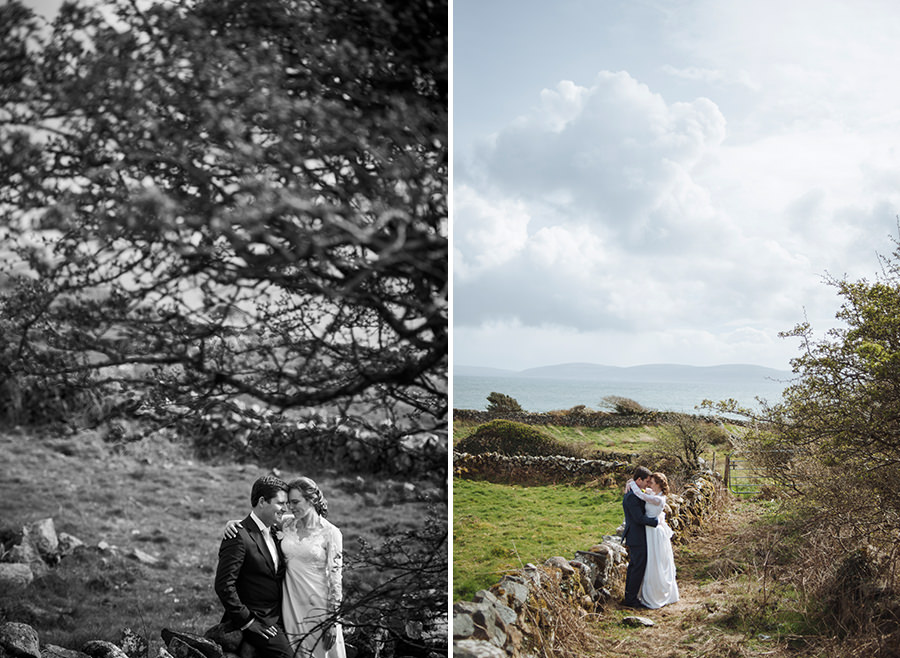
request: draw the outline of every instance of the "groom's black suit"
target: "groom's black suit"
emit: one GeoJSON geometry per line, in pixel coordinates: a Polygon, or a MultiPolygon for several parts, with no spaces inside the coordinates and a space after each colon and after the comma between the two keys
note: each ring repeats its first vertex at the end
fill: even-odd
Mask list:
{"type": "Polygon", "coordinates": [[[219,551],[219,558],[215,581],[215,590],[225,608],[223,622],[228,622],[233,630],[240,629],[253,619],[257,619],[266,627],[274,625],[280,629],[277,637],[268,639],[254,632],[244,631],[244,639],[255,647],[267,658],[289,658],[293,654],[283,631],[281,612],[282,598],[282,584],[285,568],[285,560],[277,540],[280,567],[276,568],[262,532],[252,517],[248,515],[242,522],[237,535],[230,539],[223,539],[219,551]]]}
{"type": "Polygon", "coordinates": [[[645,510],[645,502],[629,490],[623,498],[623,507],[625,515],[625,527],[623,533],[623,542],[628,548],[629,563],[627,568],[624,601],[625,605],[639,605],[638,595],[647,565],[647,547],[645,526],[649,525],[654,527],[658,525],[658,519],[647,516],[645,510]]]}

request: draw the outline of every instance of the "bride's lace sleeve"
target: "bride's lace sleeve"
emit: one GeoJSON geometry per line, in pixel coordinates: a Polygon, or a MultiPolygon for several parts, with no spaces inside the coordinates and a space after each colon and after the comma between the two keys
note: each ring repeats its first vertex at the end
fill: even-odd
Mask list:
{"type": "Polygon", "coordinates": [[[632,480],[629,480],[629,485],[633,493],[646,502],[649,502],[656,505],[664,505],[666,500],[665,496],[646,493],[632,480]]]}
{"type": "Polygon", "coordinates": [[[328,604],[330,612],[336,610],[340,604],[342,599],[342,535],[340,531],[337,527],[331,526],[329,529],[329,537],[326,550],[326,576],[328,587],[328,604]]]}

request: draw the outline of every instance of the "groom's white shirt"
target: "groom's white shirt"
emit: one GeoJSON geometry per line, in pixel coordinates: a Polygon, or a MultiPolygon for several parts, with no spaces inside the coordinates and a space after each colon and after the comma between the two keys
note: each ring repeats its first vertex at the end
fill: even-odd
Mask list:
{"type": "Polygon", "coordinates": [[[250,516],[260,529],[273,560],[276,571],[277,571],[279,564],[278,551],[274,539],[271,534],[271,529],[263,523],[253,511],[251,511],[250,516]]]}

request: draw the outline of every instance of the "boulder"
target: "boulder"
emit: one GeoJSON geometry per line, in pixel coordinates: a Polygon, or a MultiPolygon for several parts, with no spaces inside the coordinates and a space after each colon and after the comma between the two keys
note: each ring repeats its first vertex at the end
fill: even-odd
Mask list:
{"type": "Polygon", "coordinates": [[[462,640],[454,643],[453,658],[507,658],[506,651],[486,641],[468,639],[470,640],[462,640]]]}
{"type": "Polygon", "coordinates": [[[545,560],[545,566],[552,567],[560,570],[564,577],[575,574],[575,570],[566,558],[559,556],[555,556],[545,560]]]}
{"type": "Polygon", "coordinates": [[[26,564],[37,578],[46,574],[49,570],[47,563],[43,560],[34,545],[29,541],[26,535],[22,542],[12,547],[5,556],[5,559],[12,563],[26,564]]]}
{"type": "Polygon", "coordinates": [[[204,633],[203,637],[221,646],[225,654],[229,653],[238,654],[243,637],[241,630],[231,630],[231,625],[223,622],[216,625],[210,628],[204,633]]]}
{"type": "Polygon", "coordinates": [[[15,622],[0,623],[0,658],[40,658],[39,639],[35,630],[27,624],[15,622]]]}
{"type": "Polygon", "coordinates": [[[514,575],[507,575],[502,578],[499,583],[493,586],[492,590],[504,604],[510,607],[518,613],[522,611],[527,601],[531,591],[524,578],[514,575]]]}
{"type": "Polygon", "coordinates": [[[34,579],[34,574],[31,568],[28,564],[20,563],[0,563],[0,590],[7,591],[16,587],[24,587],[30,584],[34,579]]]}
{"type": "Polygon", "coordinates": [[[197,654],[204,658],[223,658],[223,650],[219,645],[203,636],[193,633],[168,629],[162,629],[161,636],[171,654],[176,658],[196,658],[197,654]]]}
{"type": "Polygon", "coordinates": [[[64,557],[70,554],[78,548],[85,546],[85,543],[78,538],[68,533],[63,532],[58,534],[59,552],[61,557],[64,557]]]}
{"type": "Polygon", "coordinates": [[[40,556],[49,564],[53,564],[59,560],[59,542],[54,523],[52,518],[46,518],[29,524],[23,528],[24,537],[22,542],[27,541],[31,543],[37,551],[40,556]]]}
{"type": "Polygon", "coordinates": [[[89,656],[82,652],[61,647],[51,644],[45,644],[41,649],[41,658],[89,658],[89,656]]]}
{"type": "Polygon", "coordinates": [[[130,658],[120,647],[110,642],[99,640],[90,640],[81,647],[81,651],[92,658],[130,658]]]}
{"type": "Polygon", "coordinates": [[[125,627],[122,631],[122,637],[120,643],[122,650],[131,658],[147,658],[149,651],[149,644],[146,638],[137,634],[132,629],[125,627]]]}

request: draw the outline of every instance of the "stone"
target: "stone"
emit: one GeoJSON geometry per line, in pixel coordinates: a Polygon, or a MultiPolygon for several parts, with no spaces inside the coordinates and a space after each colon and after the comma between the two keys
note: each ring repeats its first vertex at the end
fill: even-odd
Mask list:
{"type": "Polygon", "coordinates": [[[627,626],[636,627],[651,627],[655,625],[653,621],[647,617],[637,616],[627,616],[622,619],[622,624],[627,626]]]}
{"type": "Polygon", "coordinates": [[[85,543],[78,538],[68,533],[62,532],[58,536],[59,551],[61,558],[69,555],[77,549],[85,546],[85,543]]]}
{"type": "Polygon", "coordinates": [[[27,624],[16,622],[6,622],[0,625],[0,656],[7,656],[11,658],[40,658],[39,639],[35,630],[27,624]]]}
{"type": "Polygon", "coordinates": [[[0,590],[7,591],[17,587],[25,587],[31,583],[34,579],[34,574],[31,568],[28,564],[20,563],[0,563],[0,590]]]}
{"type": "Polygon", "coordinates": [[[45,644],[41,649],[41,658],[89,658],[88,655],[82,652],[61,647],[51,644],[45,644]]]}
{"type": "Polygon", "coordinates": [[[555,556],[546,560],[545,566],[553,567],[560,570],[564,577],[574,574],[575,570],[566,558],[559,556],[555,556]]]}
{"type": "Polygon", "coordinates": [[[471,615],[467,613],[454,613],[453,618],[453,638],[468,638],[472,637],[475,631],[475,625],[471,615]]]}
{"type": "Polygon", "coordinates": [[[232,630],[230,624],[223,622],[210,628],[204,633],[203,637],[221,646],[224,652],[236,654],[239,652],[240,645],[243,639],[243,633],[238,629],[232,630]]]}
{"type": "Polygon", "coordinates": [[[167,647],[175,658],[186,658],[194,655],[193,652],[186,652],[181,645],[185,645],[205,658],[223,658],[223,650],[218,644],[200,635],[188,632],[175,631],[163,628],[161,632],[161,635],[167,647]],[[184,655],[178,655],[180,650],[184,655]],[[180,643],[176,645],[176,640],[180,643]]]}
{"type": "Polygon", "coordinates": [[[174,658],[203,658],[203,654],[198,650],[186,642],[181,639],[176,637],[171,640],[167,643],[167,647],[174,658]]]}
{"type": "Polygon", "coordinates": [[[128,555],[131,557],[136,559],[143,564],[152,566],[159,563],[159,559],[137,548],[133,548],[128,555]]]}
{"type": "Polygon", "coordinates": [[[521,612],[528,599],[530,592],[528,586],[513,576],[504,576],[499,583],[492,588],[503,602],[517,612],[521,612]]]}
{"type": "Polygon", "coordinates": [[[495,604],[500,604],[499,599],[491,592],[487,590],[478,590],[473,597],[474,601],[479,603],[484,602],[494,605],[495,604]]]}
{"type": "Polygon", "coordinates": [[[120,643],[122,650],[131,658],[147,658],[149,653],[149,644],[146,638],[137,634],[130,628],[127,627],[122,629],[122,637],[120,643]]]}
{"type": "Polygon", "coordinates": [[[129,658],[121,648],[111,642],[99,640],[90,640],[81,647],[81,651],[92,658],[129,658]]]}
{"type": "Polygon", "coordinates": [[[49,570],[47,563],[43,560],[34,545],[30,542],[26,536],[20,543],[12,547],[6,554],[5,559],[12,563],[16,563],[28,565],[35,577],[40,577],[46,574],[49,570]]]}
{"type": "Polygon", "coordinates": [[[486,641],[469,639],[455,642],[453,648],[453,658],[506,658],[507,654],[504,650],[486,641]]]}
{"type": "Polygon", "coordinates": [[[59,558],[59,543],[53,520],[52,518],[46,518],[29,524],[23,528],[24,537],[23,541],[27,540],[34,546],[40,556],[48,563],[55,563],[59,558]]]}

